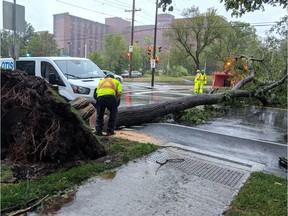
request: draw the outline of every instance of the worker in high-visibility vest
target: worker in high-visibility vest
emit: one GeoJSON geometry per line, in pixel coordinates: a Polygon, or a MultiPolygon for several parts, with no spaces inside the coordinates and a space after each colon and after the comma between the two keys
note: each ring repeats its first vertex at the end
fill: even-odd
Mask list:
{"type": "Polygon", "coordinates": [[[114,130],[116,126],[116,121],[118,110],[118,106],[117,101],[119,101],[121,97],[122,93],[122,87],[120,82],[116,79],[115,80],[113,74],[108,74],[104,79],[99,82],[96,92],[97,97],[96,106],[97,115],[96,120],[96,135],[101,136],[103,135],[102,131],[104,124],[104,115],[106,108],[110,111],[106,134],[111,135],[115,134],[114,130]]]}
{"type": "Polygon", "coordinates": [[[200,73],[198,71],[198,76],[197,74],[194,80],[194,93],[197,94],[202,94],[203,92],[203,87],[207,82],[207,78],[205,72],[205,71],[203,68],[200,73]]]}
{"type": "Polygon", "coordinates": [[[200,74],[200,70],[198,68],[196,71],[196,75],[194,79],[194,94],[198,94],[199,92],[199,82],[197,78],[200,74]]]}
{"type": "Polygon", "coordinates": [[[204,68],[203,70],[202,68],[199,78],[198,76],[199,84],[199,94],[202,94],[203,92],[203,88],[204,86],[207,82],[207,78],[205,72],[204,68]]]}

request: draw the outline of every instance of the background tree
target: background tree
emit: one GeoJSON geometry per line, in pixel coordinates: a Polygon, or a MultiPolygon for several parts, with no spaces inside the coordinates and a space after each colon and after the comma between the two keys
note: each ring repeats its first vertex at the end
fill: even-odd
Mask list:
{"type": "MultiPolygon", "coordinates": [[[[188,73],[192,74],[193,76],[196,69],[196,68],[193,60],[192,60],[190,55],[186,52],[185,51],[183,47],[175,47],[170,50],[169,60],[169,64],[170,68],[174,66],[182,65],[186,70],[187,68],[188,73]]],[[[168,70],[168,74],[170,74],[169,72],[168,70]]]]}
{"type": "MultiPolygon", "coordinates": [[[[232,9],[232,14],[241,16],[247,12],[252,12],[256,10],[260,10],[261,8],[262,12],[265,8],[265,5],[280,6],[284,8],[287,8],[288,4],[287,0],[240,0],[234,1],[236,0],[220,0],[221,4],[223,1],[227,11],[232,9]]],[[[172,0],[160,0],[159,5],[160,8],[161,6],[164,13],[168,7],[168,11],[173,11],[173,6],[169,6],[172,4],[172,0]]]]}
{"type": "Polygon", "coordinates": [[[113,71],[118,74],[120,74],[122,69],[126,69],[128,68],[129,60],[127,55],[128,51],[128,44],[125,40],[122,35],[110,35],[112,34],[105,36],[105,41],[104,62],[105,68],[102,68],[108,70],[113,71]]]}
{"type": "Polygon", "coordinates": [[[11,31],[3,30],[1,32],[1,56],[2,58],[9,57],[9,44],[13,44],[13,38],[12,33],[9,32],[11,31]]]}
{"type": "Polygon", "coordinates": [[[204,62],[201,66],[200,61],[201,57],[204,55],[205,51],[210,45],[223,38],[224,34],[224,28],[219,28],[220,26],[224,27],[228,25],[228,22],[222,17],[216,14],[216,10],[212,8],[209,8],[206,13],[200,13],[199,8],[193,6],[192,8],[184,10],[183,14],[186,18],[177,21],[171,24],[171,30],[167,31],[165,35],[180,49],[188,55],[195,64],[195,68],[199,68],[204,65],[204,62]]]}
{"type": "Polygon", "coordinates": [[[31,38],[27,43],[26,49],[29,50],[30,54],[33,56],[58,56],[59,54],[59,52],[57,44],[53,37],[54,36],[47,31],[42,31],[44,32],[34,33],[31,38]]]}
{"type": "MultiPolygon", "coordinates": [[[[25,32],[23,33],[16,32],[16,44],[18,44],[20,48],[19,52],[19,56],[25,56],[26,51],[28,42],[35,33],[34,34],[35,31],[32,25],[26,22],[25,23],[25,32]]],[[[9,46],[13,44],[13,32],[8,30],[4,30],[4,28],[1,32],[1,57],[9,57],[9,46]]]]}
{"type": "MultiPolygon", "coordinates": [[[[225,27],[225,33],[221,40],[219,40],[215,43],[211,44],[210,49],[207,50],[206,54],[209,61],[209,65],[217,65],[213,69],[214,71],[218,67],[223,68],[225,62],[229,57],[238,56],[242,54],[255,56],[255,54],[259,54],[260,50],[260,41],[256,33],[256,29],[248,23],[242,22],[230,22],[230,25],[225,27]]],[[[261,55],[257,57],[261,58],[261,55]]]]}
{"type": "Polygon", "coordinates": [[[29,41],[30,41],[32,37],[35,33],[35,30],[33,26],[29,23],[25,22],[25,30],[24,34],[20,34],[19,36],[20,40],[20,56],[25,56],[29,41]]]}
{"type": "MultiPolygon", "coordinates": [[[[122,70],[124,69],[128,69],[129,65],[129,55],[128,57],[129,52],[128,49],[129,45],[124,38],[123,35],[112,35],[110,34],[105,37],[104,66],[104,68],[108,70],[113,71],[117,74],[121,74],[122,70]]],[[[137,44],[133,44],[133,64],[132,66],[133,70],[137,70],[141,67],[142,63],[141,49],[140,48],[137,44]]]]}
{"type": "Polygon", "coordinates": [[[133,70],[139,70],[141,68],[144,56],[142,55],[143,53],[143,49],[142,51],[140,46],[138,46],[135,42],[133,45],[133,52],[132,67],[133,70]]]}
{"type": "Polygon", "coordinates": [[[96,64],[102,69],[105,69],[104,58],[103,60],[102,53],[98,50],[95,51],[88,54],[88,58],[96,64]]]}
{"type": "Polygon", "coordinates": [[[284,8],[286,8],[288,4],[287,0],[243,0],[236,0],[238,1],[232,0],[220,0],[221,4],[223,1],[227,11],[230,10],[232,10],[232,15],[240,16],[248,12],[252,12],[256,10],[260,10],[264,11],[265,9],[265,4],[269,4],[273,6],[280,6],[284,8]]]}

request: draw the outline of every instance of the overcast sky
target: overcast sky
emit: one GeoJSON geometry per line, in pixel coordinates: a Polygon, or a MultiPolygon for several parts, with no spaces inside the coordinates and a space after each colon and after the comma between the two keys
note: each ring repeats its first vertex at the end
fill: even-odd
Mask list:
{"type": "MultiPolygon", "coordinates": [[[[116,16],[131,21],[132,17],[132,12],[131,14],[133,0],[16,0],[16,3],[25,7],[25,20],[33,26],[36,31],[48,31],[53,34],[53,14],[69,12],[69,14],[102,23],[105,23],[105,18],[110,17],[114,17],[116,16]],[[124,11],[128,9],[128,13],[124,11]]],[[[216,8],[219,15],[226,17],[228,21],[236,21],[236,20],[248,22],[256,28],[258,35],[264,36],[265,31],[269,29],[272,23],[278,21],[282,17],[287,14],[287,11],[279,7],[275,7],[267,6],[264,12],[258,11],[244,15],[240,18],[231,18],[231,12],[226,12],[223,3],[220,3],[220,0],[172,0],[174,9],[171,13],[176,18],[182,18],[181,13],[185,8],[189,8],[193,5],[198,6],[201,12],[206,12],[207,8],[212,7],[216,8]]],[[[142,10],[135,12],[135,26],[155,23],[155,13],[156,9],[155,4],[156,0],[135,0],[135,8],[142,10]]],[[[1,16],[1,28],[3,28],[3,17],[1,16]]],[[[1,14],[3,13],[3,3],[1,3],[1,14]]],[[[158,13],[163,13],[162,9],[158,9],[158,13]]],[[[5,0],[12,3],[13,3],[13,0],[5,0]]]]}

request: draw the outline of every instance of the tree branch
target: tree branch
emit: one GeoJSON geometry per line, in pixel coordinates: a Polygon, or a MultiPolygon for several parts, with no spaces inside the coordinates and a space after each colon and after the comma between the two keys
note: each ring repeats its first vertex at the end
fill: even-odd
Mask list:
{"type": "Polygon", "coordinates": [[[262,89],[261,92],[265,93],[270,90],[282,84],[286,81],[287,81],[288,75],[287,73],[285,76],[280,79],[280,80],[275,82],[268,86],[262,89]]]}

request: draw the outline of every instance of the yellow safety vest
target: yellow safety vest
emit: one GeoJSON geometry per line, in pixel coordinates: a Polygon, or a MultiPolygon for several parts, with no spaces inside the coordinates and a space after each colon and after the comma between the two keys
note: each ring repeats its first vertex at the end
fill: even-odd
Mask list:
{"type": "Polygon", "coordinates": [[[122,92],[122,88],[121,84],[118,80],[111,78],[106,78],[102,80],[101,80],[98,85],[96,92],[98,97],[106,95],[111,95],[116,96],[116,93],[121,92],[122,92]]]}
{"type": "Polygon", "coordinates": [[[206,84],[207,80],[206,82],[206,74],[199,74],[195,79],[200,83],[206,84]]]}

